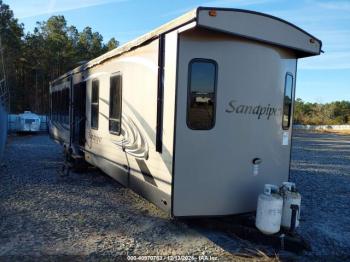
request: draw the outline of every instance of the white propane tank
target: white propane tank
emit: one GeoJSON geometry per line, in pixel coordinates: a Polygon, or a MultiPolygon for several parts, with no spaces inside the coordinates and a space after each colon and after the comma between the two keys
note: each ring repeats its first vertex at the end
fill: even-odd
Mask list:
{"type": "Polygon", "coordinates": [[[255,223],[257,228],[263,233],[268,235],[276,233],[280,231],[282,212],[283,201],[282,197],[278,193],[279,190],[277,186],[269,184],[264,185],[264,193],[259,195],[258,200],[256,216],[256,221],[255,223]]]}
{"type": "Polygon", "coordinates": [[[281,224],[284,228],[293,230],[297,227],[299,226],[300,213],[301,201],[301,195],[297,192],[296,188],[295,183],[289,182],[285,182],[282,184],[282,188],[281,192],[283,197],[283,204],[282,219],[281,224]],[[293,213],[293,209],[294,211],[294,216],[293,213]]]}

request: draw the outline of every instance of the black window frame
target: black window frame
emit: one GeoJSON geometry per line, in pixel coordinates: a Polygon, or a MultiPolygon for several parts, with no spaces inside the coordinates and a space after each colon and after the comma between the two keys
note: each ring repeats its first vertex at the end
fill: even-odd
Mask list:
{"type": "Polygon", "coordinates": [[[99,128],[99,91],[100,83],[99,79],[93,79],[91,82],[91,96],[90,115],[90,121],[91,129],[98,130],[99,128]],[[94,102],[93,96],[94,92],[93,90],[94,88],[94,84],[97,83],[97,102],[94,102]],[[97,116],[94,117],[96,117],[96,125],[92,125],[95,123],[95,121],[93,121],[93,108],[95,108],[97,116]]]}
{"type": "Polygon", "coordinates": [[[119,136],[121,135],[122,123],[122,104],[123,80],[123,76],[121,72],[119,72],[112,74],[110,77],[109,96],[109,133],[115,135],[119,136]],[[112,83],[112,79],[118,77],[120,78],[120,83],[119,94],[120,94],[119,101],[119,105],[120,117],[119,119],[110,117],[112,112],[111,113],[112,106],[111,108],[112,100],[111,93],[112,83]],[[111,129],[111,121],[119,122],[118,123],[119,129],[118,131],[112,130],[111,129]]]}
{"type": "Polygon", "coordinates": [[[58,101],[57,103],[58,92],[56,91],[54,91],[54,120],[56,121],[58,120],[57,115],[58,117],[57,112],[58,108],[57,107],[58,101]]]}
{"type": "Polygon", "coordinates": [[[219,69],[218,63],[214,60],[213,59],[201,58],[195,58],[191,60],[190,61],[188,66],[187,89],[187,100],[186,119],[186,123],[188,128],[192,130],[199,131],[207,131],[211,130],[215,127],[216,123],[216,117],[217,97],[218,73],[219,69]],[[213,104],[214,102],[213,111],[213,117],[212,124],[210,128],[206,129],[193,128],[189,122],[189,111],[191,103],[191,85],[192,65],[197,62],[202,62],[209,63],[213,64],[215,68],[214,89],[213,95],[214,93],[213,104]]]}
{"type": "Polygon", "coordinates": [[[66,87],[65,92],[65,124],[68,125],[69,123],[69,106],[70,94],[69,96],[70,92],[69,87],[66,87]]]}
{"type": "Polygon", "coordinates": [[[53,90],[51,93],[51,119],[52,121],[56,120],[54,118],[55,102],[55,93],[53,90]]]}
{"type": "Polygon", "coordinates": [[[58,92],[58,121],[61,125],[62,121],[62,99],[63,101],[62,96],[62,90],[61,88],[58,92]]]}
{"type": "Polygon", "coordinates": [[[291,126],[293,109],[294,91],[294,76],[292,73],[288,72],[287,72],[285,76],[284,90],[283,94],[283,98],[282,117],[282,129],[285,130],[289,130],[291,126]],[[292,81],[290,98],[291,98],[288,114],[288,123],[286,126],[285,123],[284,119],[285,113],[286,98],[287,84],[287,78],[290,77],[291,77],[292,81]]]}
{"type": "Polygon", "coordinates": [[[53,97],[54,99],[54,121],[58,122],[58,91],[56,90],[55,89],[53,97]]]}

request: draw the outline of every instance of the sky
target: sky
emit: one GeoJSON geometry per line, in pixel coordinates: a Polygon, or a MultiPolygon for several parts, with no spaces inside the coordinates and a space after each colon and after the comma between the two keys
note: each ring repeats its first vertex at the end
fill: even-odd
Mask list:
{"type": "Polygon", "coordinates": [[[37,21],[47,20],[51,15],[64,15],[69,25],[74,25],[81,31],[86,25],[102,34],[106,43],[113,36],[123,44],[199,6],[227,7],[245,9],[266,13],[287,20],[322,40],[324,53],[319,56],[299,60],[298,67],[296,97],[305,101],[323,103],[339,100],[345,100],[350,101],[350,0],[213,0],[108,0],[4,0],[14,12],[15,17],[25,25],[25,32],[33,31],[37,21]]]}

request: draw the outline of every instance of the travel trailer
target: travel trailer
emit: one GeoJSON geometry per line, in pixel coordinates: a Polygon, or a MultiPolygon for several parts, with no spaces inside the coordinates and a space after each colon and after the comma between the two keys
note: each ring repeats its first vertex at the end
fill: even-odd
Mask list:
{"type": "Polygon", "coordinates": [[[40,131],[41,121],[40,117],[30,111],[24,111],[24,113],[23,114],[19,114],[17,118],[17,132],[29,132],[33,133],[38,132],[40,131]]]}
{"type": "Polygon", "coordinates": [[[176,217],[228,215],[255,211],[258,195],[265,184],[279,184],[288,180],[290,167],[291,145],[294,97],[298,58],[320,55],[322,41],[290,23],[269,15],[244,10],[200,7],[168,23],[61,76],[50,84],[51,104],[50,135],[64,146],[67,156],[77,165],[84,160],[133,190],[176,217]]]}

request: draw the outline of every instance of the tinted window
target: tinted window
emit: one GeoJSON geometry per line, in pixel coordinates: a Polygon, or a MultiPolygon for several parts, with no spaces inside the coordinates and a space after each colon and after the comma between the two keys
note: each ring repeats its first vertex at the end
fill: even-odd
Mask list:
{"type": "Polygon", "coordinates": [[[284,99],[283,110],[283,114],[282,125],[283,129],[289,129],[291,122],[292,107],[293,83],[293,77],[291,74],[287,74],[286,77],[285,82],[284,99]]]}
{"type": "Polygon", "coordinates": [[[69,98],[70,100],[69,93],[69,88],[68,88],[66,89],[65,90],[65,123],[68,124],[69,124],[69,98]]]}
{"type": "Polygon", "coordinates": [[[59,98],[58,105],[59,118],[59,122],[62,122],[63,116],[62,112],[63,110],[63,99],[62,95],[63,93],[61,89],[58,93],[59,98]]]}
{"type": "Polygon", "coordinates": [[[99,81],[97,80],[93,80],[92,83],[92,89],[91,108],[91,128],[96,129],[98,129],[99,111],[99,81]]]}
{"type": "Polygon", "coordinates": [[[56,103],[55,96],[55,92],[52,92],[51,95],[51,119],[54,120],[55,120],[55,101],[56,103]]]}
{"type": "Polygon", "coordinates": [[[110,78],[110,106],[109,125],[109,129],[111,133],[115,134],[120,135],[121,131],[121,127],[122,107],[122,76],[120,75],[115,75],[110,78]]]}
{"type": "Polygon", "coordinates": [[[188,127],[195,130],[208,130],[214,127],[215,121],[216,93],[217,63],[214,60],[195,59],[190,62],[189,67],[189,90],[188,99],[187,122],[188,127]]]}
{"type": "Polygon", "coordinates": [[[58,103],[57,99],[58,95],[57,97],[58,92],[56,90],[54,93],[54,120],[57,121],[57,107],[58,103]]]}

